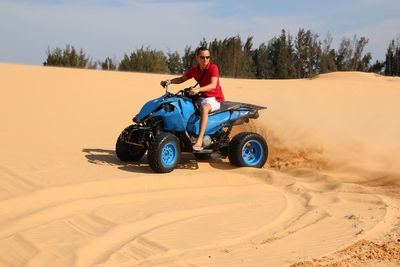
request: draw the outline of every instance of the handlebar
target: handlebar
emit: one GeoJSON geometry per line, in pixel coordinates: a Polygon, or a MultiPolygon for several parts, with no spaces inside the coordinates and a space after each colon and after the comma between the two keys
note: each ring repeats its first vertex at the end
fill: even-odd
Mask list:
{"type": "Polygon", "coordinates": [[[161,85],[166,89],[166,94],[170,95],[172,97],[179,96],[179,95],[187,97],[195,98],[199,95],[198,94],[191,96],[190,93],[191,89],[192,91],[192,87],[185,88],[180,90],[176,93],[174,94],[169,92],[168,89],[168,84],[166,83],[161,85]]]}
{"type": "Polygon", "coordinates": [[[190,93],[189,93],[192,88],[190,86],[189,88],[185,88],[178,91],[177,93],[173,94],[173,96],[178,96],[180,95],[188,97],[190,96],[190,93]]]}

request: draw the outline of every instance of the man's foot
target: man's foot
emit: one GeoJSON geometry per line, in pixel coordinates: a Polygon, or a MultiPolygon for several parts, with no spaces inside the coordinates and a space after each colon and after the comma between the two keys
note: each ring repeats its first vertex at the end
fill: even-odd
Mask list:
{"type": "Polygon", "coordinates": [[[194,145],[193,146],[193,150],[195,151],[199,151],[203,150],[203,149],[202,145],[196,144],[194,145]]]}

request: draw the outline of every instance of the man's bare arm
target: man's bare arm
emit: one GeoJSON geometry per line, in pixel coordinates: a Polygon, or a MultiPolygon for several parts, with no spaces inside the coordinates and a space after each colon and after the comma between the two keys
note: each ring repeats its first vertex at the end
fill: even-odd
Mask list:
{"type": "Polygon", "coordinates": [[[179,84],[184,82],[188,80],[188,78],[184,75],[182,76],[177,78],[171,79],[171,83],[174,84],[179,84]]]}
{"type": "Polygon", "coordinates": [[[185,75],[183,75],[183,76],[175,78],[174,78],[170,80],[161,81],[160,84],[161,85],[163,86],[171,84],[179,84],[184,82],[190,78],[185,77],[187,76],[185,75]]]}

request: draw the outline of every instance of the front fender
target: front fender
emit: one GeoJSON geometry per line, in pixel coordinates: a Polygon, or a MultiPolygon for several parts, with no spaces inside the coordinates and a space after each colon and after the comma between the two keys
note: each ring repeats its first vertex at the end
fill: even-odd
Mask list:
{"type": "Polygon", "coordinates": [[[146,103],[142,108],[135,118],[136,122],[138,122],[142,120],[152,112],[156,110],[158,108],[164,103],[168,102],[168,99],[167,101],[165,100],[166,94],[158,98],[152,100],[146,103]]]}
{"type": "Polygon", "coordinates": [[[171,103],[165,104],[164,103],[163,108],[162,108],[156,112],[153,113],[152,116],[161,118],[163,122],[163,130],[168,131],[185,131],[186,125],[186,124],[183,117],[182,116],[180,108],[175,101],[171,103]]]}

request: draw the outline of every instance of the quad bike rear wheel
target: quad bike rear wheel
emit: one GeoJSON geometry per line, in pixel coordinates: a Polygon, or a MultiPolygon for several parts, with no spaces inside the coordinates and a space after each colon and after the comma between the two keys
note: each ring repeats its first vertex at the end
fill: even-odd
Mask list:
{"type": "Polygon", "coordinates": [[[268,147],[266,142],[264,138],[260,135],[256,133],[250,132],[242,132],[235,136],[231,141],[229,147],[229,160],[231,164],[236,166],[243,167],[251,167],[262,168],[267,160],[268,154],[268,147]]]}

